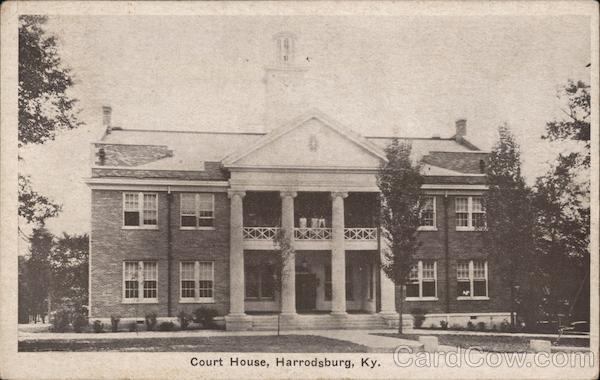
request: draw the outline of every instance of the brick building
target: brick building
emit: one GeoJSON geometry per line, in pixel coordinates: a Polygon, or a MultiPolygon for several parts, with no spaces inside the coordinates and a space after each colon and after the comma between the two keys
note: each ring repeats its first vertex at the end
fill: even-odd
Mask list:
{"type": "MultiPolygon", "coordinates": [[[[186,132],[116,128],[111,125],[111,108],[103,108],[105,133],[93,146],[91,177],[86,181],[92,190],[90,269],[90,316],[105,319],[116,313],[124,319],[137,319],[152,311],[165,318],[203,306],[217,309],[228,329],[273,329],[276,313],[280,312],[287,327],[383,327],[397,321],[396,302],[400,294],[378,267],[386,245],[379,234],[377,170],[385,159],[384,149],[393,137],[359,135],[317,109],[307,108],[300,90],[304,68],[294,63],[295,36],[285,32],[275,36],[275,64],[265,68],[266,98],[264,133],[186,132]],[[287,259],[281,293],[274,284],[273,256],[276,249],[273,239],[280,227],[291,234],[295,255],[287,259]]],[[[466,140],[466,120],[457,120],[455,135],[449,138],[403,139],[411,143],[414,157],[423,161],[423,193],[428,203],[418,235],[422,243],[406,289],[406,311],[418,308],[427,312],[426,326],[446,318],[450,323],[465,324],[467,320],[496,324],[508,318],[508,288],[501,280],[483,245],[481,197],[486,188],[483,172],[488,155],[466,140]]]]}

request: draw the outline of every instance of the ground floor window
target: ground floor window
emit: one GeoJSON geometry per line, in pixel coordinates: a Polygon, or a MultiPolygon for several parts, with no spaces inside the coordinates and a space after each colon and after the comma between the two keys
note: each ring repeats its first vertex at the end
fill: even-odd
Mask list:
{"type": "Polygon", "coordinates": [[[123,266],[123,301],[128,303],[143,302],[157,302],[158,281],[157,261],[124,261],[123,266]]]}
{"type": "Polygon", "coordinates": [[[436,299],[437,295],[437,261],[423,261],[419,260],[415,265],[411,266],[406,287],[406,300],[419,300],[436,299]]]}
{"type": "Polygon", "coordinates": [[[214,302],[214,262],[210,261],[182,261],[180,264],[180,295],[181,301],[188,302],[214,302]]]}
{"type": "Polygon", "coordinates": [[[245,267],[245,298],[253,300],[273,300],[275,293],[275,271],[273,265],[266,260],[247,260],[244,265],[245,267]]]}
{"type": "Polygon", "coordinates": [[[352,280],[353,278],[353,273],[351,264],[346,266],[345,275],[346,299],[348,301],[353,301],[354,299],[354,289],[352,280]]]}
{"type": "Polygon", "coordinates": [[[466,260],[457,262],[457,299],[467,299],[488,298],[488,268],[487,261],[481,260],[466,260]]]}
{"type": "Polygon", "coordinates": [[[327,302],[332,300],[332,278],[331,265],[327,264],[326,263],[325,268],[324,293],[324,298],[327,302]]]}

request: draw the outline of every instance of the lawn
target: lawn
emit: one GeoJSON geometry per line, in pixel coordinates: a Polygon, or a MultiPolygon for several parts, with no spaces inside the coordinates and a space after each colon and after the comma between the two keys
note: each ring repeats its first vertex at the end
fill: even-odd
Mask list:
{"type": "Polygon", "coordinates": [[[202,337],[144,338],[120,339],[100,339],[86,340],[76,339],[36,340],[25,340],[18,343],[19,352],[68,351],[119,351],[138,352],[142,351],[159,352],[251,352],[294,353],[321,352],[326,353],[367,352],[367,347],[347,342],[318,336],[306,335],[284,335],[280,336],[236,336],[202,337]]]}
{"type": "MultiPolygon", "coordinates": [[[[529,341],[536,338],[516,336],[489,336],[467,335],[441,335],[437,335],[439,344],[464,348],[475,347],[480,347],[482,350],[492,352],[520,352],[527,351],[529,345],[529,341]]],[[[589,347],[590,344],[589,339],[561,338],[559,344],[561,346],[584,347],[589,347]]],[[[377,335],[414,340],[418,340],[420,335],[414,334],[375,334],[377,335]]],[[[550,340],[554,343],[555,339],[550,340]]]]}

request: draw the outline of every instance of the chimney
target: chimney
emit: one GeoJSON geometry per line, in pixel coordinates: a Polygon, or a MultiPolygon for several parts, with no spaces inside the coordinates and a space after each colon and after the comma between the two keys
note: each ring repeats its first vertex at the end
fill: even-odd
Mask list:
{"type": "Polygon", "coordinates": [[[110,106],[106,105],[102,106],[103,124],[107,134],[110,134],[112,129],[111,124],[111,119],[112,109],[110,106]]]}
{"type": "Polygon", "coordinates": [[[463,118],[459,119],[457,119],[455,123],[456,130],[455,137],[457,141],[462,141],[462,139],[466,136],[467,132],[467,120],[463,118]]]}

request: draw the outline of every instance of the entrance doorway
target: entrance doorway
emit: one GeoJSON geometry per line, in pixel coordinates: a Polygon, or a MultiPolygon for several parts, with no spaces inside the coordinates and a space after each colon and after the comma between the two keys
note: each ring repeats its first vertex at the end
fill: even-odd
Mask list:
{"type": "Polygon", "coordinates": [[[305,312],[314,311],[316,308],[316,301],[318,280],[316,274],[312,273],[296,273],[296,308],[298,312],[305,312]]]}

